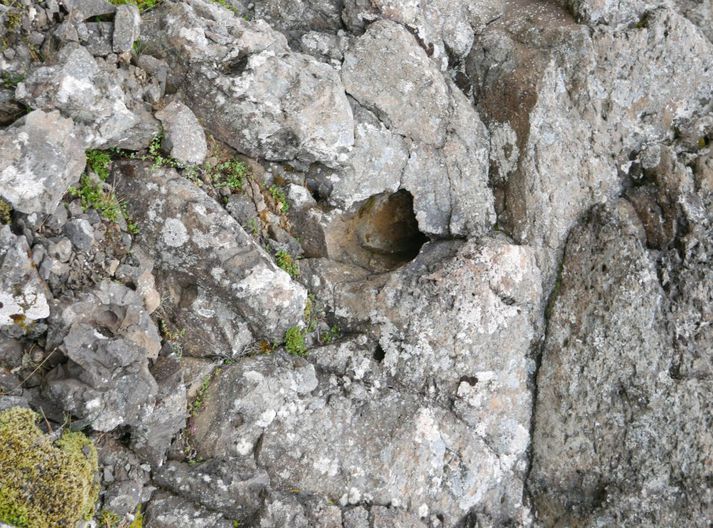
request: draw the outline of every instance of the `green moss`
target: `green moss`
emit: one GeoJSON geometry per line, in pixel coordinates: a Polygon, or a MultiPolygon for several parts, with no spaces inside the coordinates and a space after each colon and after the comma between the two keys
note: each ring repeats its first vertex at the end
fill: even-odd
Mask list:
{"type": "Polygon", "coordinates": [[[300,269],[298,264],[291,255],[287,252],[283,250],[278,250],[275,255],[276,262],[278,266],[289,274],[293,278],[297,278],[300,274],[300,269]]]}
{"type": "Polygon", "coordinates": [[[285,348],[289,354],[299,356],[304,356],[307,354],[307,350],[304,333],[300,328],[295,326],[288,329],[285,335],[285,348]]]}
{"type": "Polygon", "coordinates": [[[10,224],[12,220],[12,207],[9,202],[1,198],[0,199],[0,224],[10,224]]]}
{"type": "Polygon", "coordinates": [[[111,3],[115,5],[133,5],[137,7],[140,12],[145,12],[155,8],[161,3],[161,0],[110,0],[111,3]]]}
{"type": "Polygon", "coordinates": [[[139,506],[135,515],[134,519],[130,525],[129,524],[129,528],[142,528],[143,526],[143,514],[141,511],[141,507],[139,506]]]}
{"type": "Polygon", "coordinates": [[[87,167],[97,175],[103,182],[107,181],[109,174],[109,168],[112,160],[109,152],[98,150],[90,150],[86,152],[87,167]]]}
{"type": "Polygon", "coordinates": [[[66,432],[55,443],[36,426],[38,415],[29,409],[14,407],[0,413],[0,515],[0,521],[22,528],[42,528],[62,526],[74,526],[79,520],[88,520],[92,517],[99,490],[97,483],[97,454],[93,443],[84,434],[77,432],[66,432]]]}

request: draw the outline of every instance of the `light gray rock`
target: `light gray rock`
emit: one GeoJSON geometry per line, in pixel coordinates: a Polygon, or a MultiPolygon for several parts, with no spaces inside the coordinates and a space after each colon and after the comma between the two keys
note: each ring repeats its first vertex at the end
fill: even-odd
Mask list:
{"type": "Polygon", "coordinates": [[[85,24],[86,28],[86,37],[82,39],[82,43],[92,56],[107,56],[113,52],[112,41],[114,29],[114,25],[110,22],[90,22],[85,24]]]}
{"type": "Polygon", "coordinates": [[[260,0],[253,2],[255,17],[266,20],[270,25],[289,34],[302,33],[307,30],[328,31],[335,31],[341,28],[340,7],[341,2],[334,2],[330,0],[260,0]]]}
{"type": "Polygon", "coordinates": [[[81,21],[100,16],[113,14],[116,10],[116,6],[105,0],[63,0],[63,3],[73,17],[77,20],[81,21]]]}
{"type": "Polygon", "coordinates": [[[385,21],[376,21],[354,44],[346,53],[342,71],[342,79],[346,91],[362,105],[371,110],[392,130],[422,143],[437,147],[443,147],[449,115],[449,99],[446,81],[413,36],[404,28],[398,24],[385,21]],[[381,50],[378,54],[373,53],[375,49],[381,50]],[[390,59],[397,56],[398,60],[390,59]]]}
{"type": "Polygon", "coordinates": [[[204,132],[202,127],[191,110],[179,101],[173,101],[160,111],[156,113],[156,118],[161,121],[164,129],[164,146],[173,158],[184,164],[202,164],[206,157],[208,149],[204,132]]]}
{"type": "Polygon", "coordinates": [[[76,44],[67,44],[58,54],[54,64],[42,66],[34,71],[17,87],[16,96],[18,100],[33,108],[39,108],[46,111],[57,109],[75,121],[78,135],[86,148],[101,148],[114,147],[139,149],[147,146],[152,138],[158,131],[158,123],[142,107],[142,103],[134,103],[123,91],[115,73],[93,58],[87,49],[76,44]]]}
{"type": "Polygon", "coordinates": [[[138,243],[155,261],[159,282],[166,276],[178,291],[176,307],[189,314],[192,324],[185,327],[188,332],[206,331],[206,325],[218,325],[214,335],[206,343],[221,343],[219,350],[208,350],[209,354],[239,354],[251,338],[250,334],[280,342],[287,329],[301,322],[307,295],[306,290],[275,264],[269,256],[222,207],[201,190],[169,169],[153,170],[139,163],[126,163],[119,166],[123,176],[122,191],[126,197],[131,215],[141,228],[138,243]],[[220,332],[226,332],[225,340],[215,341],[220,332]]]}
{"type": "Polygon", "coordinates": [[[709,111],[713,65],[711,45],[690,22],[669,9],[653,10],[641,26],[614,30],[602,25],[590,32],[575,24],[568,14],[552,5],[530,4],[521,9],[508,9],[503,17],[488,27],[480,44],[471,51],[467,70],[472,80],[481,115],[495,125],[491,132],[497,135],[496,151],[490,151],[496,172],[499,224],[519,242],[529,244],[538,251],[538,263],[551,285],[567,233],[590,206],[614,199],[621,190],[620,173],[627,170],[630,156],[647,144],[672,140],[677,126],[709,111]],[[535,46],[526,43],[533,19],[540,30],[535,46]]]}
{"type": "Polygon", "coordinates": [[[80,218],[74,218],[66,223],[64,227],[64,232],[74,246],[81,251],[88,251],[92,246],[94,242],[94,230],[90,223],[86,219],[80,218]]]}
{"type": "Polygon", "coordinates": [[[307,55],[290,52],[284,37],[270,28],[263,22],[248,22],[217,6],[198,0],[189,3],[167,4],[166,8],[157,10],[150,23],[161,24],[160,20],[171,20],[160,32],[145,31],[150,43],[162,51],[174,70],[185,71],[185,76],[179,81],[185,93],[185,102],[208,127],[209,131],[239,151],[254,157],[275,161],[319,162],[331,166],[339,165],[354,142],[352,114],[338,74],[333,68],[307,55]]]}
{"type": "Polygon", "coordinates": [[[152,414],[135,427],[132,433],[132,450],[143,460],[148,461],[154,468],[162,465],[166,453],[177,433],[185,427],[187,415],[187,393],[180,366],[179,360],[174,357],[161,357],[152,365],[151,372],[158,385],[155,407],[152,414]]]}
{"type": "Polygon", "coordinates": [[[228,517],[243,522],[252,518],[262,505],[262,498],[269,484],[269,479],[265,470],[256,468],[255,461],[251,458],[244,461],[232,459],[216,459],[196,465],[189,465],[170,461],[155,474],[155,480],[161,487],[214,511],[219,511],[228,517]]]}
{"type": "Polygon", "coordinates": [[[140,35],[140,28],[141,18],[137,7],[130,4],[125,4],[116,6],[116,11],[114,19],[114,25],[112,45],[114,53],[121,53],[131,51],[133,45],[140,35]]]}
{"type": "Polygon", "coordinates": [[[49,290],[38,274],[37,270],[30,258],[30,248],[24,236],[16,236],[11,232],[10,227],[6,225],[0,229],[0,328],[2,332],[13,337],[19,337],[40,332],[47,326],[39,323],[50,315],[49,301],[51,297],[49,290]]]}
{"type": "Polygon", "coordinates": [[[193,504],[180,497],[160,490],[153,497],[146,510],[144,525],[148,528],[173,528],[179,526],[190,526],[194,528],[233,528],[233,523],[223,518],[221,514],[193,504]]]}
{"type": "Polygon", "coordinates": [[[109,431],[121,425],[138,425],[153,412],[157,390],[156,382],[148,370],[148,359],[156,359],[161,343],[157,328],[144,308],[140,296],[132,290],[118,283],[104,281],[93,291],[84,295],[80,300],[60,308],[58,320],[52,323],[50,342],[58,345],[70,361],[57,367],[48,374],[47,395],[59,402],[64,409],[99,431],[109,431]]]}
{"type": "Polygon", "coordinates": [[[0,195],[12,205],[14,209],[24,213],[53,213],[62,197],[70,186],[77,181],[85,165],[85,157],[81,142],[71,119],[64,119],[57,111],[47,113],[37,109],[29,114],[9,128],[0,132],[0,195]]]}

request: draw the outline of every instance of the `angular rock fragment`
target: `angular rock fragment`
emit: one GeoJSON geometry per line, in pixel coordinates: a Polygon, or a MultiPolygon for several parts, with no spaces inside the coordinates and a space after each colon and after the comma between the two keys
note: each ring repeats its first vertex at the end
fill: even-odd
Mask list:
{"type": "Polygon", "coordinates": [[[140,36],[140,17],[138,8],[135,5],[125,4],[116,6],[116,11],[114,19],[113,40],[113,50],[116,54],[130,51],[134,43],[140,36]]]}
{"type": "Polygon", "coordinates": [[[193,504],[178,496],[160,490],[152,498],[146,511],[144,524],[148,528],[173,528],[179,526],[183,526],[195,528],[233,528],[235,524],[224,518],[221,514],[193,504]]]}
{"type": "Polygon", "coordinates": [[[14,209],[24,213],[53,213],[69,186],[77,181],[85,165],[85,156],[81,141],[71,119],[64,119],[57,111],[47,113],[37,109],[29,114],[9,128],[0,132],[0,195],[12,205],[14,209]]]}
{"type": "Polygon", "coordinates": [[[50,309],[48,301],[51,297],[46,285],[39,276],[36,268],[30,258],[30,249],[24,236],[17,236],[12,233],[9,226],[3,226],[0,230],[0,329],[5,333],[14,337],[20,337],[29,334],[39,334],[47,327],[38,323],[50,315],[50,309]]]}
{"type": "Polygon", "coordinates": [[[173,101],[160,111],[156,113],[156,118],[161,121],[165,132],[164,143],[166,149],[173,158],[184,164],[202,164],[207,154],[207,145],[204,132],[200,124],[191,110],[183,104],[177,101],[173,101]]]}
{"type": "Polygon", "coordinates": [[[318,162],[331,166],[339,165],[354,142],[352,113],[337,72],[331,67],[309,56],[290,52],[283,36],[261,23],[247,22],[231,13],[199,0],[193,0],[189,3],[172,4],[148,17],[150,23],[159,24],[161,20],[171,20],[166,29],[154,34],[147,30],[151,44],[162,50],[174,69],[184,71],[186,76],[180,81],[185,93],[185,102],[216,136],[238,150],[253,157],[276,161],[318,162]]]}

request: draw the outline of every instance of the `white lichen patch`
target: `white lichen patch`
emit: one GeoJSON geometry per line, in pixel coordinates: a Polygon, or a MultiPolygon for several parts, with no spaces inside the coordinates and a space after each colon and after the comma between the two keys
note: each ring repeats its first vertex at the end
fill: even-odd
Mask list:
{"type": "Polygon", "coordinates": [[[167,219],[162,229],[162,239],[165,244],[171,247],[181,247],[190,239],[185,225],[177,218],[171,218],[167,219]]]}

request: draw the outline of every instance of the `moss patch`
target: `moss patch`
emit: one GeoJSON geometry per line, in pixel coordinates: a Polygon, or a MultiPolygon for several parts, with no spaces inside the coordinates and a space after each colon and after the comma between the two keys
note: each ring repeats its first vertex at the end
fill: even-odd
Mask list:
{"type": "Polygon", "coordinates": [[[92,517],[99,490],[97,482],[97,453],[92,441],[80,432],[66,432],[55,443],[36,426],[38,415],[29,409],[14,407],[0,413],[0,515],[0,521],[22,528],[44,528],[58,526],[72,527],[80,520],[88,520],[92,517]]]}

